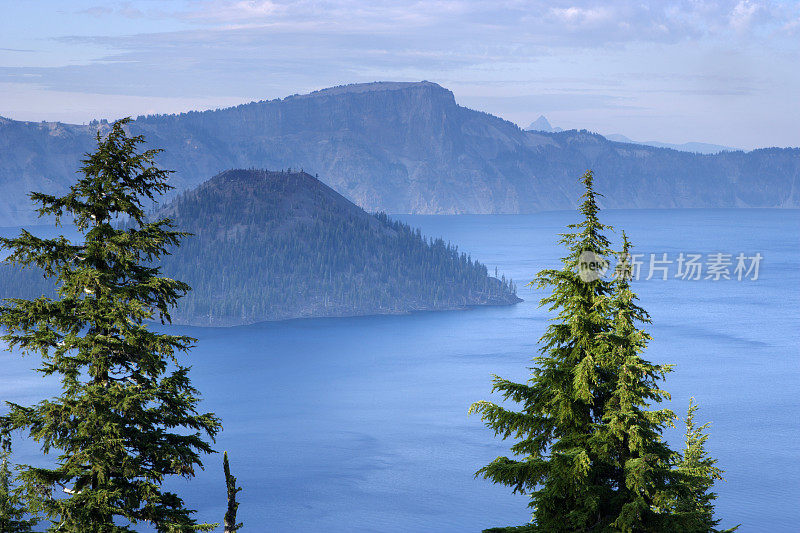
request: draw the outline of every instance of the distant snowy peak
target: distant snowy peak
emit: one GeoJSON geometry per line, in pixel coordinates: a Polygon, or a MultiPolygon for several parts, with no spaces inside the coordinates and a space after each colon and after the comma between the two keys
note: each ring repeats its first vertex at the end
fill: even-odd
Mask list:
{"type": "Polygon", "coordinates": [[[564,130],[558,127],[554,128],[551,125],[544,115],[540,115],[539,117],[526,128],[526,131],[543,131],[552,133],[555,132],[560,132],[564,130]]]}

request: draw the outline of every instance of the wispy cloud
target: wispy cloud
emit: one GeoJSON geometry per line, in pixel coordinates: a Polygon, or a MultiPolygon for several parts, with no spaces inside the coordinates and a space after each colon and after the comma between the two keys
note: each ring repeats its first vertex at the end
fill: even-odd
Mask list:
{"type": "MultiPolygon", "coordinates": [[[[702,115],[703,98],[712,98],[729,113],[743,105],[753,106],[760,96],[766,106],[788,105],[800,79],[791,66],[800,58],[800,3],[775,0],[646,0],[634,2],[617,0],[447,0],[443,1],[335,0],[183,0],[164,2],[143,1],[86,3],[74,9],[94,30],[112,22],[116,31],[68,31],[54,36],[60,49],[101,50],[92,60],[68,61],[46,67],[19,61],[0,66],[0,81],[19,83],[29,80],[42,90],[140,98],[248,100],[277,97],[338,84],[383,79],[408,80],[431,79],[453,88],[464,102],[526,123],[529,115],[548,111],[569,121],[573,117],[631,117],[641,110],[702,115]]],[[[724,142],[745,145],[739,139],[724,142]]]]}
{"type": "Polygon", "coordinates": [[[52,89],[144,96],[252,96],[281,94],[280,87],[291,87],[291,92],[349,81],[365,81],[373,77],[400,79],[437,78],[483,81],[480,72],[490,69],[500,70],[504,81],[513,81],[514,71],[531,71],[546,58],[562,55],[568,62],[582,50],[606,49],[610,60],[635,46],[672,44],[721,37],[751,41],[742,35],[767,26],[778,28],[792,24],[791,10],[780,9],[778,4],[758,4],[744,0],[736,2],[649,2],[539,1],[503,0],[492,4],[476,1],[419,2],[302,0],[294,2],[274,0],[213,0],[190,3],[168,12],[160,4],[134,5],[128,2],[84,9],[88,15],[100,17],[113,15],[179,18],[197,26],[191,30],[123,35],[75,35],[57,38],[64,45],[89,45],[110,51],[88,63],[45,68],[27,67],[0,68],[0,79],[34,74],[41,85],[52,89]]]}
{"type": "Polygon", "coordinates": [[[96,18],[100,18],[112,16],[121,16],[129,19],[152,18],[164,18],[172,16],[170,12],[159,9],[141,9],[137,7],[131,2],[119,2],[115,4],[113,3],[93,6],[75,11],[78,14],[88,15],[96,18]]]}
{"type": "Polygon", "coordinates": [[[790,24],[800,13],[797,4],[775,0],[721,0],[713,2],[678,0],[650,0],[641,2],[582,0],[501,0],[486,2],[482,0],[404,1],[375,0],[368,2],[361,0],[204,0],[177,5],[156,3],[148,6],[134,6],[132,2],[99,5],[79,11],[94,16],[119,15],[129,17],[173,18],[204,27],[222,29],[257,27],[274,29],[285,27],[347,32],[402,34],[424,28],[461,30],[465,34],[503,32],[507,38],[545,41],[548,46],[591,46],[611,42],[660,42],[737,32],[755,31],[764,27],[780,28],[790,24]]]}
{"type": "Polygon", "coordinates": [[[580,32],[589,32],[593,45],[604,42],[672,40],[703,35],[718,35],[730,31],[754,30],[756,26],[782,25],[798,13],[798,5],[778,1],[724,0],[713,2],[651,0],[642,2],[582,0],[500,0],[489,3],[479,0],[462,0],[414,2],[343,0],[309,0],[291,1],[269,0],[213,0],[194,3],[187,9],[163,14],[214,27],[230,27],[234,25],[273,25],[306,23],[311,27],[338,27],[343,30],[358,31],[381,31],[389,29],[399,32],[407,28],[457,26],[469,31],[495,28],[514,31],[512,35],[547,36],[551,45],[576,44],[571,37],[580,32]]]}

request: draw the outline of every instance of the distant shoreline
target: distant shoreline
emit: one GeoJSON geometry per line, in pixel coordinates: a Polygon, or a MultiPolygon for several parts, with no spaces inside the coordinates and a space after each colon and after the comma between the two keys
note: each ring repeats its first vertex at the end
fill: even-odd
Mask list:
{"type": "Polygon", "coordinates": [[[490,307],[508,307],[516,305],[525,301],[524,299],[517,297],[518,301],[511,303],[489,303],[485,304],[450,307],[438,309],[422,309],[402,311],[398,310],[375,313],[361,313],[326,315],[317,315],[301,316],[260,320],[249,322],[242,322],[226,321],[214,324],[183,321],[179,319],[173,319],[171,325],[176,326],[198,327],[203,328],[229,328],[262,324],[271,324],[300,321],[319,319],[329,319],[392,316],[400,316],[447,312],[467,311],[490,307]]]}

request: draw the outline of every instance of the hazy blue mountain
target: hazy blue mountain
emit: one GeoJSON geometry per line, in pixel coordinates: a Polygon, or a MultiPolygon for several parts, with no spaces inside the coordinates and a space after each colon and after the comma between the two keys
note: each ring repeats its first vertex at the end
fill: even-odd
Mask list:
{"type": "MultiPolygon", "coordinates": [[[[724,151],[736,151],[740,149],[727,146],[700,142],[690,142],[679,144],[667,143],[656,141],[635,141],[624,135],[620,134],[602,134],[606,139],[617,142],[650,146],[662,148],[667,148],[682,151],[705,154],[715,154],[724,151]]],[[[563,128],[557,127],[553,127],[544,115],[540,115],[537,120],[531,123],[525,130],[533,132],[537,131],[548,132],[563,132],[563,128]]]]}
{"type": "MultiPolygon", "coordinates": [[[[176,323],[225,326],[291,318],[385,314],[452,309],[483,305],[510,305],[520,301],[510,280],[488,276],[487,268],[440,239],[430,240],[406,225],[389,219],[385,214],[370,215],[315,178],[303,172],[272,172],[257,170],[231,170],[222,173],[160,208],[153,218],[171,217],[176,227],[194,234],[159,262],[163,274],[189,283],[193,290],[181,300],[172,317],[176,323]]],[[[52,292],[53,285],[44,280],[40,270],[1,265],[0,270],[0,297],[34,297],[52,292]]]]}
{"type": "MultiPolygon", "coordinates": [[[[604,207],[629,208],[709,207],[800,207],[800,149],[776,148],[706,155],[611,141],[587,131],[528,132],[500,118],[457,105],[451,92],[431,82],[397,83],[382,82],[338,87],[276,100],[251,103],[221,110],[141,117],[130,124],[131,132],[145,134],[152,146],[165,149],[160,160],[164,167],[176,170],[172,183],[184,190],[228,168],[294,168],[321,175],[327,184],[367,210],[395,213],[523,213],[572,207],[581,194],[577,179],[587,168],[595,169],[597,188],[605,192],[604,207]]],[[[81,126],[53,123],[31,123],[0,119],[0,224],[18,224],[31,221],[26,195],[29,190],[64,191],[74,175],[82,153],[92,149],[94,132],[108,128],[103,123],[81,126]]]]}
{"type": "Polygon", "coordinates": [[[542,131],[551,133],[554,132],[560,132],[564,130],[559,127],[552,127],[548,120],[547,120],[545,116],[541,115],[525,129],[528,131],[542,131]]]}
{"type": "Polygon", "coordinates": [[[679,144],[666,143],[655,141],[635,141],[621,134],[607,134],[603,136],[612,141],[626,143],[637,144],[672,149],[682,151],[704,154],[715,154],[724,151],[737,151],[737,148],[709,143],[697,142],[690,142],[679,144]]]}

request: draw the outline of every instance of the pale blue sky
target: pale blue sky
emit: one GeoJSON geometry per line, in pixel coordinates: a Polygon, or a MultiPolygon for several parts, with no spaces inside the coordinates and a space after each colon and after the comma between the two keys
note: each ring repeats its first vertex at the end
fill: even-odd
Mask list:
{"type": "Polygon", "coordinates": [[[629,2],[578,0],[422,1],[418,2],[305,0],[109,1],[0,0],[0,115],[23,120],[60,120],[79,123],[99,118],[222,107],[254,100],[275,98],[341,84],[381,80],[432,80],[454,91],[458,103],[504,117],[524,127],[543,113],[556,126],[624,134],[634,139],[670,142],[704,141],[744,148],[800,145],[800,2],[772,0],[660,0],[629,2]]]}

